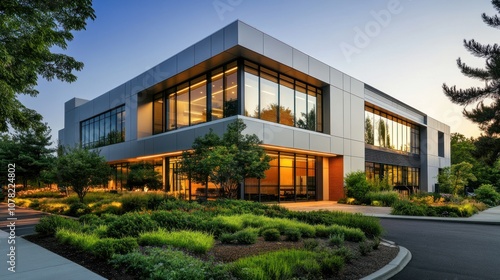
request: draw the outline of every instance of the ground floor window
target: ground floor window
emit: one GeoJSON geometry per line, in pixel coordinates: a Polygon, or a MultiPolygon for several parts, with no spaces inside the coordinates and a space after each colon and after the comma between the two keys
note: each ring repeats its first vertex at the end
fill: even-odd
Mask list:
{"type": "Polygon", "coordinates": [[[246,178],[244,185],[244,198],[247,200],[262,201],[260,202],[315,200],[317,199],[316,182],[316,156],[311,156],[298,154],[278,152],[269,152],[268,154],[272,159],[270,163],[271,167],[266,172],[266,176],[264,179],[246,178]]]}
{"type": "Polygon", "coordinates": [[[368,180],[387,178],[390,184],[397,188],[398,187],[411,187],[409,188],[419,187],[419,179],[420,169],[413,167],[401,166],[385,164],[370,162],[365,162],[365,168],[366,176],[368,180]]]}

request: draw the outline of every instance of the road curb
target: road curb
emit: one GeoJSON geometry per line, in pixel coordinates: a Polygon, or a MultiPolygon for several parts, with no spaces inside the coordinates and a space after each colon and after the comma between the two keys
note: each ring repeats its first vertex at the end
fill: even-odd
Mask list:
{"type": "Polygon", "coordinates": [[[361,278],[361,280],[381,279],[382,280],[389,279],[401,271],[410,261],[412,257],[411,252],[407,249],[405,247],[399,246],[399,252],[397,256],[388,264],[381,269],[365,277],[361,278]]]}
{"type": "Polygon", "coordinates": [[[408,220],[419,221],[442,222],[455,223],[483,224],[481,225],[500,225],[500,221],[475,220],[474,219],[466,218],[449,218],[437,217],[415,216],[390,215],[373,215],[371,216],[383,219],[408,220]]]}

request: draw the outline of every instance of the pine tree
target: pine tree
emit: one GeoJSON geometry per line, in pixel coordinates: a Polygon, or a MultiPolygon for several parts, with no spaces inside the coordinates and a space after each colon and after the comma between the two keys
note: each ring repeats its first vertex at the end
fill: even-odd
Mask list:
{"type": "MultiPolygon", "coordinates": [[[[445,84],[443,84],[444,93],[449,97],[452,102],[464,106],[477,103],[477,106],[473,109],[463,111],[464,116],[473,122],[478,123],[480,128],[490,136],[500,135],[500,46],[496,43],[492,45],[484,45],[472,39],[473,40],[464,40],[464,46],[473,56],[486,59],[486,64],[484,69],[471,67],[466,64],[458,57],[457,64],[463,74],[468,77],[484,81],[485,87],[473,87],[466,89],[457,89],[456,86],[449,87],[445,84]]],[[[500,19],[497,15],[489,16],[484,13],[482,15],[483,21],[489,26],[500,29],[500,19]]],[[[500,0],[492,0],[492,4],[497,11],[500,12],[500,0]]]]}

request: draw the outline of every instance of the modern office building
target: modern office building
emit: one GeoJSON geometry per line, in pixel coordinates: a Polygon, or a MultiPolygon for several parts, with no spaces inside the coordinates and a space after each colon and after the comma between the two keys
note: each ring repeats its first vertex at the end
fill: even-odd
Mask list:
{"type": "Polygon", "coordinates": [[[205,187],[191,182],[175,172],[181,152],[190,148],[194,139],[212,129],[221,135],[229,123],[241,118],[247,126],[245,133],[257,135],[263,142],[263,146],[273,159],[264,179],[247,178],[240,190],[240,198],[262,201],[338,200],[344,195],[343,180],[347,173],[362,170],[371,178],[383,177],[396,187],[411,190],[434,191],[439,169],[450,165],[450,130],[448,126],[378,90],[240,21],[236,21],[145,72],[92,100],[72,99],[65,104],[65,127],[58,132],[61,144],[71,146],[98,147],[115,170],[115,175],[109,184],[109,188],[122,188],[130,163],[138,161],[150,161],[162,175],[165,190],[192,200],[205,193],[205,187]]]}

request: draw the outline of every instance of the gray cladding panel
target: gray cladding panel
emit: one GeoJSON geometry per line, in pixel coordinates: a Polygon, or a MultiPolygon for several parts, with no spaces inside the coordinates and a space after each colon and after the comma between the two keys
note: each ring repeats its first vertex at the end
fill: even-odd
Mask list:
{"type": "Polygon", "coordinates": [[[183,130],[179,131],[175,134],[177,138],[176,140],[177,144],[177,149],[180,150],[185,150],[190,149],[195,138],[195,130],[193,129],[185,129],[187,130],[183,130]]]}
{"type": "Polygon", "coordinates": [[[309,63],[308,56],[305,54],[295,49],[292,50],[293,56],[293,62],[292,64],[293,68],[294,68],[304,73],[308,73],[309,67],[309,63]]]}
{"type": "Polygon", "coordinates": [[[340,89],[343,89],[343,73],[336,69],[332,67],[329,67],[330,73],[330,84],[340,89]]]}
{"type": "Polygon", "coordinates": [[[278,62],[289,66],[293,66],[293,48],[274,38],[268,35],[264,34],[264,44],[263,55],[270,57],[278,62]]]}
{"type": "Polygon", "coordinates": [[[329,74],[329,69],[330,67],[326,64],[318,60],[311,57],[309,57],[309,70],[308,72],[311,76],[316,78],[326,83],[328,83],[330,79],[329,74]]]}
{"type": "Polygon", "coordinates": [[[310,150],[329,153],[330,151],[331,145],[330,136],[312,133],[310,135],[310,150]]]}
{"type": "Polygon", "coordinates": [[[342,90],[336,87],[330,86],[330,105],[329,110],[330,108],[330,113],[331,135],[342,137],[344,137],[344,110],[347,110],[344,107],[344,95],[342,90]]]}
{"type": "Polygon", "coordinates": [[[342,138],[334,136],[331,136],[331,153],[342,155],[344,154],[344,142],[342,138]]]}
{"type": "Polygon", "coordinates": [[[262,54],[264,53],[264,33],[250,26],[240,22],[238,32],[238,43],[242,46],[251,50],[257,53],[262,54]]]}
{"type": "Polygon", "coordinates": [[[282,126],[281,125],[269,124],[265,123],[264,126],[264,143],[267,144],[280,146],[287,147],[294,147],[294,141],[293,143],[294,135],[294,129],[282,126]]]}
{"type": "Polygon", "coordinates": [[[224,30],[220,30],[211,35],[211,55],[214,56],[224,51],[224,30]]]}
{"type": "Polygon", "coordinates": [[[194,66],[195,64],[194,46],[192,46],[180,52],[177,56],[177,72],[179,73],[190,68],[194,66]]]}
{"type": "Polygon", "coordinates": [[[366,161],[386,164],[403,166],[416,167],[420,167],[420,155],[410,154],[401,154],[369,148],[365,148],[365,157],[366,161]]]}
{"type": "Polygon", "coordinates": [[[294,148],[303,149],[308,149],[310,148],[310,144],[309,133],[297,130],[294,130],[294,148]]]}
{"type": "Polygon", "coordinates": [[[349,92],[351,92],[351,77],[349,75],[345,74],[343,74],[343,90],[349,92]]]}
{"type": "Polygon", "coordinates": [[[195,44],[194,49],[195,58],[194,60],[194,64],[197,64],[210,58],[211,56],[211,37],[208,37],[195,44]]]}
{"type": "Polygon", "coordinates": [[[98,97],[92,101],[93,103],[93,115],[96,115],[101,113],[110,109],[110,103],[109,92],[98,97]]]}
{"type": "Polygon", "coordinates": [[[234,46],[238,45],[238,27],[242,23],[237,21],[227,26],[223,29],[224,35],[224,50],[227,50],[234,46]]]}

